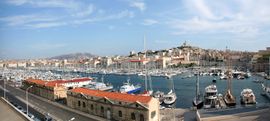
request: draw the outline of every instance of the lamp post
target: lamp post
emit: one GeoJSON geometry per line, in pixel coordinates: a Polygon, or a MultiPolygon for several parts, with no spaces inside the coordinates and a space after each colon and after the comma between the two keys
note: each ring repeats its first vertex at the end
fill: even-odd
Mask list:
{"type": "Polygon", "coordinates": [[[6,81],[5,83],[6,77],[4,75],[5,67],[2,71],[2,76],[4,89],[3,92],[4,90],[4,99],[6,99],[6,81]]]}
{"type": "Polygon", "coordinates": [[[34,86],[32,85],[26,89],[26,97],[27,109],[27,117],[28,115],[28,90],[34,86]]]}
{"type": "Polygon", "coordinates": [[[6,85],[5,78],[3,79],[4,89],[4,99],[6,99],[6,85]]]}

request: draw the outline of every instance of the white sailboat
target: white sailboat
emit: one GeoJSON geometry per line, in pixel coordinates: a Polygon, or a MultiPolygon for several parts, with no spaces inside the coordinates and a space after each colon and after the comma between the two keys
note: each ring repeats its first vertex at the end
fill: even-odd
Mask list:
{"type": "Polygon", "coordinates": [[[172,88],[167,94],[163,96],[164,98],[163,102],[165,103],[163,104],[170,105],[171,105],[175,103],[177,98],[174,88],[174,86],[173,79],[169,79],[171,84],[172,88]]]}
{"type": "Polygon", "coordinates": [[[203,106],[203,100],[200,94],[199,85],[199,73],[197,74],[196,85],[196,95],[194,99],[193,100],[193,106],[194,106],[198,109],[202,108],[203,106]]]}

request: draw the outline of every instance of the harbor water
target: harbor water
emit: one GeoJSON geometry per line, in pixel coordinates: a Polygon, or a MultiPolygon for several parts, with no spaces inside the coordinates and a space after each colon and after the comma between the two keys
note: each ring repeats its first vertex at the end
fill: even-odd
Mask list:
{"type": "MultiPolygon", "coordinates": [[[[172,77],[172,79],[174,83],[175,93],[176,91],[177,97],[176,108],[188,108],[192,107],[192,101],[195,95],[196,83],[196,76],[195,76],[188,78],[183,78],[183,76],[179,75],[172,77]]],[[[232,93],[236,98],[237,105],[240,106],[240,94],[243,89],[248,88],[252,89],[256,97],[257,104],[269,103],[269,100],[265,97],[261,95],[262,90],[261,85],[260,83],[254,83],[253,80],[258,79],[264,79],[256,76],[252,76],[252,77],[245,79],[241,80],[233,79],[232,82],[232,93]]],[[[215,77],[217,81],[215,84],[217,85],[218,93],[224,94],[227,89],[227,80],[220,80],[219,77],[209,76],[201,76],[199,77],[200,83],[200,92],[203,96],[205,87],[213,83],[212,81],[215,77]]],[[[163,77],[151,77],[152,83],[152,87],[154,91],[162,91],[166,93],[168,93],[172,87],[171,84],[172,81],[163,77]]],[[[104,82],[107,83],[111,83],[114,87],[114,89],[118,90],[123,84],[127,80],[128,76],[124,75],[106,74],[104,77],[104,82]]],[[[142,87],[142,92],[145,88],[144,87],[144,77],[140,77],[136,75],[130,75],[130,83],[135,84],[133,85],[140,84],[142,87]]],[[[89,76],[98,78],[99,81],[101,77],[101,74],[76,73],[82,76],[89,76]]]]}

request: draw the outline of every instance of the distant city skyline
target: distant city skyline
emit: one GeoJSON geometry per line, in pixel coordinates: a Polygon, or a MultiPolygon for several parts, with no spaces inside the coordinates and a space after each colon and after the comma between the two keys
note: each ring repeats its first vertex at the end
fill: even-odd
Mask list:
{"type": "Polygon", "coordinates": [[[25,59],[50,57],[69,53],[86,52],[101,56],[112,55],[128,55],[130,51],[143,51],[143,37],[146,36],[146,48],[153,50],[166,49],[179,46],[186,41],[188,44],[202,48],[223,50],[227,47],[232,50],[251,51],[255,51],[262,50],[270,46],[270,0],[262,0],[258,1],[254,0],[222,0],[224,1],[199,0],[116,0],[108,2],[107,0],[96,0],[92,1],[84,0],[2,0],[0,3],[0,59],[25,59]]]}

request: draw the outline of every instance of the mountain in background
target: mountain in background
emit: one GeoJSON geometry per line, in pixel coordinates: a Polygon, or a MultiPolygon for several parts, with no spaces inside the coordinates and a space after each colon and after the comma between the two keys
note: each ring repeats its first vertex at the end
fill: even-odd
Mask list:
{"type": "Polygon", "coordinates": [[[67,60],[82,59],[87,59],[95,57],[97,57],[97,56],[90,53],[70,53],[72,54],[67,54],[56,56],[49,58],[50,59],[57,59],[62,60],[67,59],[67,60]]]}

